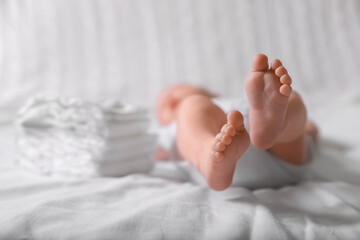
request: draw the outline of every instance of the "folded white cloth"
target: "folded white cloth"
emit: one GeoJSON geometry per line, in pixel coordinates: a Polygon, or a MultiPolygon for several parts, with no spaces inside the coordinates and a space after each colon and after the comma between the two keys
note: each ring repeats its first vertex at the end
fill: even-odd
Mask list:
{"type": "Polygon", "coordinates": [[[20,109],[16,123],[18,130],[18,144],[21,155],[17,161],[22,165],[49,175],[97,176],[101,175],[112,176],[119,176],[131,173],[151,171],[153,150],[156,142],[155,135],[149,132],[148,110],[140,107],[122,104],[116,101],[107,101],[91,102],[82,100],[78,98],[68,98],[40,95],[32,98],[20,109]]]}

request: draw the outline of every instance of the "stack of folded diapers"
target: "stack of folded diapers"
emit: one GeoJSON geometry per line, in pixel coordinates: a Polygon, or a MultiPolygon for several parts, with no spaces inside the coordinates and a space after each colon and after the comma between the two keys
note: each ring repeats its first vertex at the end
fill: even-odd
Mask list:
{"type": "Polygon", "coordinates": [[[150,171],[153,165],[152,157],[157,137],[149,131],[150,122],[148,112],[145,108],[124,104],[117,101],[105,101],[91,102],[76,98],[66,98],[42,95],[31,98],[26,103],[19,111],[16,123],[18,131],[17,142],[21,154],[18,159],[18,163],[23,166],[48,175],[74,176],[81,177],[110,176],[122,176],[132,173],[142,173],[150,171]]]}

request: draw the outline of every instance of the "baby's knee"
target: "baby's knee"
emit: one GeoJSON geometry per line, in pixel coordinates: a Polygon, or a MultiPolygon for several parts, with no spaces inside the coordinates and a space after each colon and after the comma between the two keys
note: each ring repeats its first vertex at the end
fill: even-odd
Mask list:
{"type": "Polygon", "coordinates": [[[206,106],[210,103],[211,103],[211,99],[209,97],[199,94],[195,94],[190,96],[189,96],[184,99],[179,103],[178,107],[177,112],[190,111],[188,110],[200,109],[206,106]]]}
{"type": "Polygon", "coordinates": [[[156,101],[155,106],[155,113],[158,120],[161,125],[167,125],[171,123],[174,119],[175,114],[175,110],[177,103],[177,99],[172,96],[169,92],[165,90],[161,93],[159,95],[156,101]]]}

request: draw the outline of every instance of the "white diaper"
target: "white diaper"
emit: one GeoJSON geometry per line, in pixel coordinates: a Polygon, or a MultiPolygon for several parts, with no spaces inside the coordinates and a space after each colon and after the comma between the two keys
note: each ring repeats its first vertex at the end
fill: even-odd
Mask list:
{"type": "MultiPolygon", "coordinates": [[[[297,183],[301,180],[308,167],[308,164],[312,157],[315,147],[310,136],[307,139],[308,150],[307,163],[301,166],[296,166],[288,163],[280,159],[269,152],[258,149],[251,144],[247,150],[239,160],[238,160],[233,179],[232,186],[240,186],[253,189],[272,187],[272,188],[297,183]]],[[[245,127],[249,133],[250,130],[248,120],[248,103],[246,99],[232,99],[216,98],[212,101],[223,109],[225,113],[234,110],[238,110],[243,114],[245,127]]],[[[178,156],[175,143],[176,126],[175,122],[169,126],[165,127],[160,130],[159,144],[169,151],[172,158],[170,159],[177,159],[178,156]]],[[[205,180],[197,170],[189,164],[176,164],[181,170],[186,172],[193,181],[199,184],[206,184],[205,180]]]]}
{"type": "Polygon", "coordinates": [[[54,96],[40,95],[32,98],[20,109],[16,123],[18,134],[17,140],[20,154],[17,159],[19,164],[38,172],[49,175],[86,177],[101,176],[121,176],[132,173],[141,173],[150,171],[153,165],[152,157],[156,140],[156,135],[149,133],[149,124],[148,113],[146,109],[120,103],[116,101],[105,101],[91,102],[76,98],[63,98],[54,96]]]}

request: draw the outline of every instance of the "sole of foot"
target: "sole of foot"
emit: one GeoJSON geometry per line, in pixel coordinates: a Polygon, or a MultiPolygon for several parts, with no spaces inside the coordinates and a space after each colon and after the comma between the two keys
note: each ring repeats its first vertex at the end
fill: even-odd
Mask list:
{"type": "Polygon", "coordinates": [[[245,82],[245,88],[249,103],[249,113],[250,135],[251,143],[255,146],[261,149],[268,149],[273,146],[283,126],[284,121],[288,104],[289,97],[292,92],[291,84],[292,80],[287,71],[280,60],[276,59],[271,63],[269,68],[268,57],[262,54],[256,54],[252,61],[251,70],[245,82]]]}
{"type": "Polygon", "coordinates": [[[209,140],[203,153],[203,157],[207,159],[201,167],[200,171],[206,179],[209,186],[212,190],[223,191],[231,185],[234,172],[238,159],[242,156],[249,146],[250,138],[244,126],[242,114],[238,111],[232,111],[227,116],[227,123],[222,127],[220,132],[215,137],[209,140]]]}

